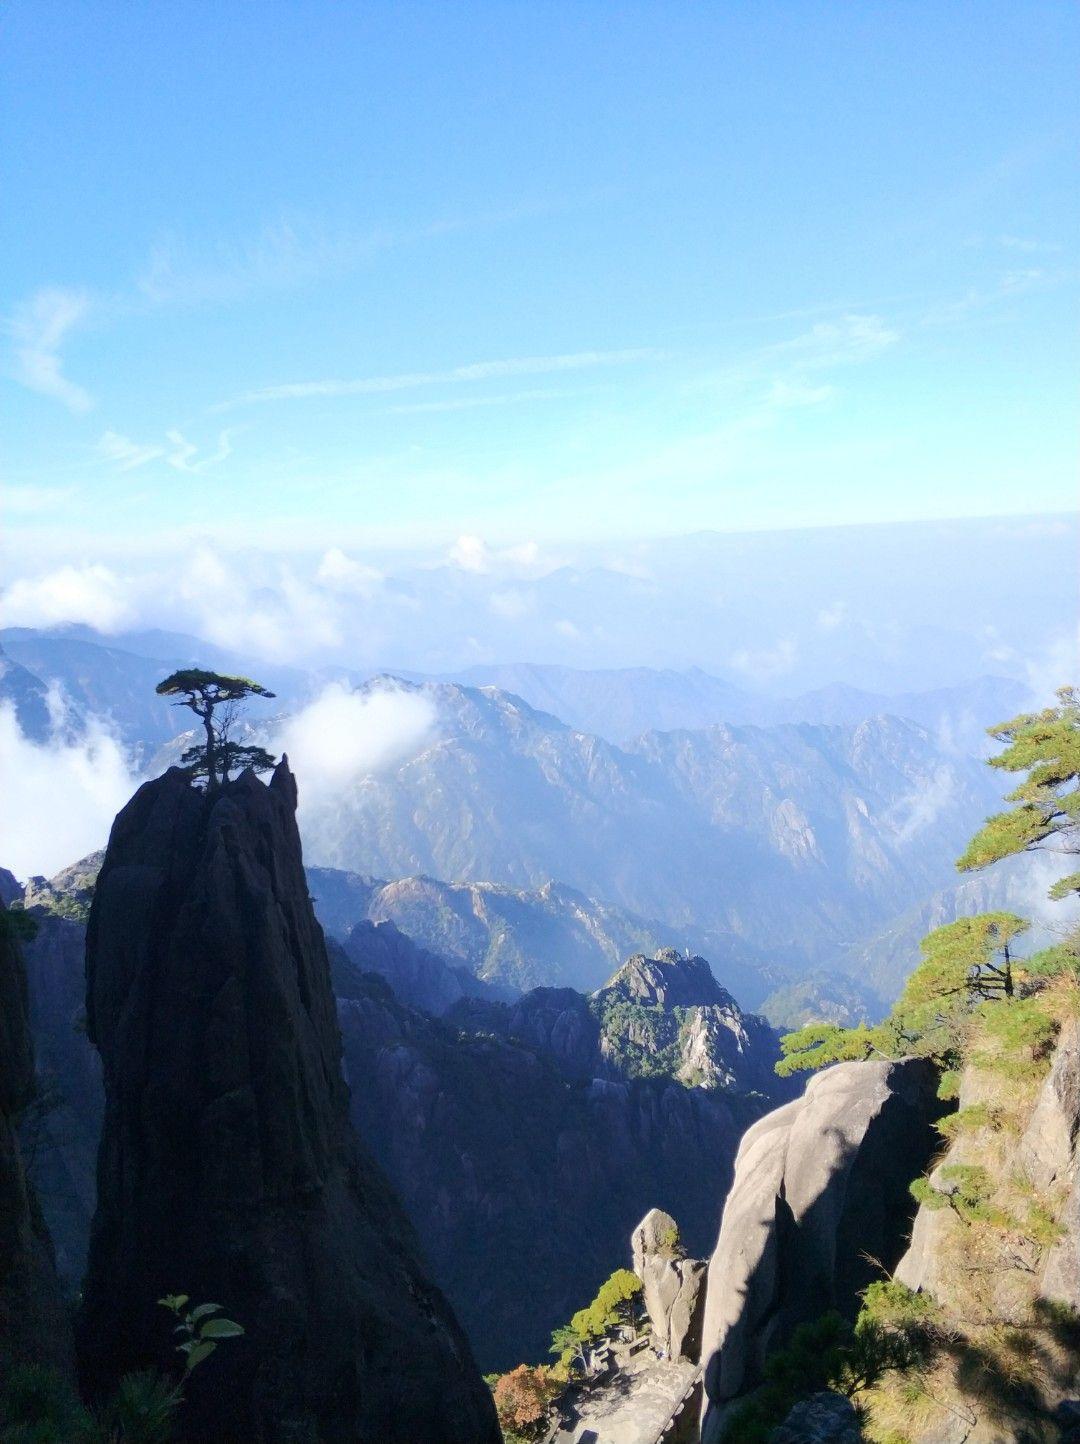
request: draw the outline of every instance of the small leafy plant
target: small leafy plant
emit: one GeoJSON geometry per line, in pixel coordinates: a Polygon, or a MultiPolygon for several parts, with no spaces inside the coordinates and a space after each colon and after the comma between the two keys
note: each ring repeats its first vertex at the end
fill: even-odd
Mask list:
{"type": "Polygon", "coordinates": [[[175,1332],[182,1336],[176,1350],[185,1356],[183,1380],[215,1350],[219,1340],[241,1336],[245,1332],[242,1326],[230,1319],[221,1317],[221,1306],[214,1303],[203,1303],[188,1309],[189,1295],[168,1295],[158,1302],[178,1319],[175,1332]]]}

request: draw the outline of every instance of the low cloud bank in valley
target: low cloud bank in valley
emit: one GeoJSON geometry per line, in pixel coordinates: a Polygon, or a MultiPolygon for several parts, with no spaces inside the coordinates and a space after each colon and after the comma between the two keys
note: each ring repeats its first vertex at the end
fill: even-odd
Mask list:
{"type": "Polygon", "coordinates": [[[106,843],[114,816],[134,792],[139,780],[129,769],[120,745],[100,721],[91,718],[77,738],[65,733],[59,715],[51,739],[40,743],[27,738],[20,729],[12,706],[0,705],[0,774],[3,778],[4,799],[0,812],[0,863],[23,881],[35,874],[51,875],[106,843]]]}
{"type": "Polygon", "coordinates": [[[275,750],[286,753],[299,782],[301,816],[309,815],[333,803],[362,778],[389,770],[419,753],[436,734],[436,712],[432,700],[425,693],[388,684],[355,692],[342,683],[329,684],[311,703],[285,721],[273,738],[275,750]]]}

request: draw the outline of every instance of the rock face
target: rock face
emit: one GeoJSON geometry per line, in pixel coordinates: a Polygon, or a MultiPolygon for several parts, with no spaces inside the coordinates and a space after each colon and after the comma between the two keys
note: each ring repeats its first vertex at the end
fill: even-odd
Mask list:
{"type": "Polygon", "coordinates": [[[512,990],[498,988],[484,983],[463,967],[453,967],[440,957],[418,946],[391,921],[375,923],[363,918],[350,931],[343,946],[347,955],[361,971],[378,973],[386,979],[402,1002],[437,1016],[442,1015],[463,998],[480,997],[495,999],[514,996],[512,990]]]}
{"type": "MultiPolygon", "coordinates": [[[[739,1136],[769,1105],[749,1094],[765,1083],[774,1088],[775,1038],[737,1007],[707,973],[697,979],[719,996],[752,1045],[733,1054],[734,1085],[686,1088],[670,1073],[627,1079],[602,1051],[595,1001],[571,989],[541,988],[505,1004],[477,996],[461,998],[440,1022],[404,1002],[370,972],[372,941],[392,943],[376,960],[384,979],[426,987],[425,969],[413,973],[410,962],[429,957],[402,934],[376,928],[347,949],[327,938],[333,988],[338,1000],[353,1094],[352,1123],[388,1173],[442,1285],[485,1368],[510,1368],[525,1358],[544,1358],[551,1328],[566,1321],[620,1261],[618,1243],[652,1203],[677,1211],[688,1250],[704,1255],[713,1245],[739,1136]],[[520,1308],[522,1273],[531,1279],[531,1308],[520,1308]]],[[[39,1068],[60,1093],[60,1106],[46,1116],[32,1171],[56,1246],[62,1276],[73,1290],[81,1281],[94,1202],[94,1165],[103,1107],[99,1056],[84,1034],[84,924],[77,921],[87,880],[99,860],[90,858],[35,890],[38,937],[25,949],[39,1068]]],[[[670,992],[685,996],[671,970],[693,965],[679,957],[664,968],[670,992]]],[[[308,870],[313,893],[320,879],[308,870]]]]}
{"type": "Polygon", "coordinates": [[[174,1340],[156,1300],[171,1291],[218,1303],[247,1330],[193,1373],[184,1415],[186,1438],[208,1441],[341,1441],[493,1441],[499,1437],[493,1407],[450,1309],[423,1271],[412,1229],[377,1167],[363,1156],[348,1120],[348,1098],[325,945],[308,897],[295,822],[296,784],[283,761],[267,788],[249,773],[208,797],[175,770],[142,787],[115,822],[96,890],[87,936],[88,1030],[104,1065],[106,1106],[98,1169],[99,1195],[78,1337],[81,1376],[90,1397],[99,1397],[131,1368],[171,1365],[174,1340]]]}
{"type": "MultiPolygon", "coordinates": [[[[1080,1065],[1080,1019],[1066,1020],[1058,1037],[1051,1069],[1042,1083],[1023,1132],[1001,1171],[1024,1176],[1048,1202],[1057,1195],[1064,1200],[1058,1218],[1061,1234],[1047,1252],[1037,1283],[1038,1298],[1080,1310],[1080,1065]]],[[[962,1227],[952,1210],[920,1207],[914,1221],[911,1245],[896,1268],[895,1277],[912,1289],[928,1291],[948,1306],[953,1304],[957,1279],[949,1248],[950,1241],[962,1236],[962,1227]]],[[[1001,1317],[1021,1317],[1030,1279],[1030,1273],[1001,1268],[993,1279],[994,1306],[1001,1317]]],[[[929,1177],[934,1186],[944,1187],[943,1171],[957,1165],[978,1166],[987,1162],[985,1147],[976,1134],[957,1137],[929,1177]]],[[[967,1067],[962,1075],[959,1099],[961,1109],[994,1102],[1001,1082],[975,1067],[967,1067]]]]}
{"type": "Polygon", "coordinates": [[[731,995],[716,980],[706,959],[685,956],[672,949],[660,949],[654,958],[639,953],[629,958],[601,988],[587,997],[569,988],[536,988],[505,1006],[467,1000],[448,1010],[448,1020],[474,1031],[485,1031],[539,1048],[554,1058],[567,1080],[668,1077],[689,1087],[741,1092],[760,1092],[775,1099],[790,1096],[795,1087],[777,1079],[772,1067],[779,1055],[777,1036],[763,1019],[742,1011],[731,995]]]}
{"type": "Polygon", "coordinates": [[[687,1258],[682,1252],[678,1227],[671,1215],[653,1208],[632,1232],[631,1243],[634,1271],[642,1281],[644,1301],[655,1343],[669,1359],[697,1360],[700,1350],[706,1264],[704,1260],[687,1258]]]}
{"type": "Polygon", "coordinates": [[[15,1116],[31,1099],[35,1086],[25,972],[8,911],[0,903],[0,1379],[16,1363],[48,1363],[68,1373],[72,1368],[71,1330],[55,1270],[51,1244],[34,1195],[27,1182],[15,1127],[15,1116]]]}
{"type": "Polygon", "coordinates": [[[457,1309],[484,1369],[509,1369],[524,1359],[545,1358],[551,1329],[567,1321],[621,1261],[621,1243],[651,1204],[677,1211],[687,1248],[704,1253],[716,1236],[720,1200],[727,1193],[738,1139],[765,1106],[761,1099],[718,1089],[686,1088],[670,1077],[595,1078],[596,1024],[585,999],[569,990],[539,989],[510,1005],[470,1004],[477,1017],[471,1031],[458,1008],[441,1021],[401,1005],[381,978],[362,978],[339,1003],[355,1125],[384,1168],[417,1226],[437,1278],[457,1309]],[[527,1280],[529,1308],[522,1308],[522,1280],[527,1280]]]}
{"type": "Polygon", "coordinates": [[[840,1064],[812,1078],[803,1097],[769,1114],[746,1133],[737,1156],[734,1182],[725,1206],[720,1234],[709,1268],[702,1352],[706,1367],[702,1440],[711,1444],[719,1438],[719,1406],[757,1383],[766,1353],[785,1341],[797,1325],[833,1308],[853,1318],[861,1291],[877,1274],[867,1255],[891,1269],[903,1250],[914,1207],[908,1185],[923,1169],[934,1147],[933,1122],[939,1112],[933,1068],[923,1060],[840,1064]]]}
{"type": "Polygon", "coordinates": [[[37,935],[23,947],[29,987],[31,1032],[34,1038],[39,1085],[46,1107],[31,1116],[21,1130],[27,1169],[47,1219],[56,1254],[57,1268],[66,1290],[74,1295],[80,1286],[85,1269],[89,1232],[96,1201],[96,1157],[104,1106],[100,1057],[85,1036],[85,923],[73,917],[46,912],[37,904],[29,910],[37,926],[37,935]]]}
{"type": "Polygon", "coordinates": [[[684,956],[667,947],[651,958],[639,954],[629,958],[604,987],[591,996],[594,1009],[601,1021],[601,1056],[620,1074],[667,1072],[689,1086],[756,1088],[772,1096],[794,1091],[779,1083],[772,1068],[778,1053],[775,1035],[763,1019],[742,1012],[734,998],[716,980],[705,958],[684,956]]]}
{"type": "Polygon", "coordinates": [[[824,1390],[795,1405],[783,1423],[771,1436],[771,1444],[859,1444],[863,1437],[854,1407],[847,1398],[824,1390]]]}

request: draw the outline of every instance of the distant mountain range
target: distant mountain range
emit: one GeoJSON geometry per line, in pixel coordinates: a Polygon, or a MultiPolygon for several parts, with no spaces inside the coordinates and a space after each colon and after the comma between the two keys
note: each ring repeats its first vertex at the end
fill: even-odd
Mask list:
{"type": "Polygon", "coordinates": [[[879,694],[838,683],[796,697],[773,698],[745,690],[696,668],[681,671],[638,668],[590,671],[566,667],[522,664],[471,667],[453,679],[475,686],[491,686],[521,697],[536,709],[552,713],[571,726],[621,744],[647,731],[694,730],[720,723],[768,725],[787,723],[854,725],[870,717],[887,714],[917,722],[949,748],[978,753],[986,748],[985,728],[1032,705],[1032,693],[1026,684],[1006,677],[982,676],[960,685],[923,692],[879,694]]]}
{"type": "Polygon", "coordinates": [[[390,877],[426,876],[534,891],[557,879],[580,893],[673,928],[732,936],[782,965],[800,969],[837,960],[843,952],[951,880],[955,856],[997,799],[994,777],[981,763],[940,752],[922,728],[895,718],[875,718],[849,728],[821,726],[728,727],[646,734],[623,748],[575,730],[506,693],[427,683],[422,689],[438,715],[434,742],[394,768],[340,788],[331,799],[302,813],[307,855],[315,864],[390,877]]]}
{"type": "MultiPolygon", "coordinates": [[[[391,770],[356,778],[315,802],[301,804],[308,860],[338,872],[319,875],[320,913],[339,908],[349,923],[392,921],[420,945],[488,983],[525,988],[542,984],[594,988],[627,953],[669,946],[709,955],[718,976],[750,1007],[818,968],[845,969],[863,980],[842,1006],[873,1009],[891,996],[914,959],[915,936],[899,919],[954,884],[953,859],[997,798],[993,774],[973,759],[986,727],[1030,701],[1023,683],[994,677],[924,693],[872,694],[839,684],[792,699],[766,698],[699,670],[592,670],[524,665],[475,668],[468,674],[481,687],[413,679],[397,684],[430,700],[437,721],[428,743],[391,770]]],[[[25,733],[43,741],[55,724],[57,696],[65,698],[69,730],[96,716],[114,727],[135,767],[164,766],[176,754],[180,714],[153,690],[173,666],[196,662],[241,669],[243,660],[180,633],[130,633],[109,644],[85,627],[44,632],[10,627],[0,633],[0,700],[10,699],[25,733]]],[[[273,666],[258,673],[276,693],[273,715],[296,713],[332,674],[273,666]]]]}
{"type": "MultiPolygon", "coordinates": [[[[670,947],[709,956],[718,979],[748,1007],[754,1007],[785,974],[734,934],[676,926],[642,918],[557,882],[529,890],[491,883],[450,883],[420,875],[390,882],[316,865],[307,869],[311,893],[319,919],[330,936],[343,943],[362,919],[378,927],[393,925],[430,953],[484,982],[520,989],[569,986],[586,991],[599,987],[627,955],[670,947]]],[[[404,999],[437,1014],[445,1009],[436,1000],[464,995],[460,984],[442,978],[433,991],[404,999]]],[[[367,970],[384,971],[367,960],[367,970]]]]}

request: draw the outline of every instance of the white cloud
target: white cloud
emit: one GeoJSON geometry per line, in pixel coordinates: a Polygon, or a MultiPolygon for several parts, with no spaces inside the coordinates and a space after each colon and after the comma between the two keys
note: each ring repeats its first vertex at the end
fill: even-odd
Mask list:
{"type": "Polygon", "coordinates": [[[339,800],[347,789],[366,778],[386,772],[417,755],[436,735],[436,710],[431,698],[421,691],[385,684],[354,692],[342,683],[331,683],[309,705],[285,721],[274,739],[275,748],[287,754],[299,781],[302,819],[339,800]]]}
{"type": "Polygon", "coordinates": [[[486,543],[482,538],[472,535],[461,535],[449,549],[448,558],[451,563],[464,571],[480,574],[485,573],[491,569],[491,553],[486,543]]]}
{"type": "Polygon", "coordinates": [[[826,631],[834,631],[845,621],[847,609],[845,603],[838,600],[828,607],[822,609],[817,613],[816,624],[819,629],[826,631]]]}
{"type": "Polygon", "coordinates": [[[104,632],[117,631],[132,620],[129,586],[111,570],[99,563],[78,568],[70,564],[38,578],[21,578],[12,583],[0,596],[0,621],[4,625],[49,626],[65,623],[84,623],[104,632]]]}
{"type": "Polygon", "coordinates": [[[899,339],[899,333],[887,326],[880,316],[872,315],[848,314],[837,320],[817,323],[803,334],[769,349],[772,354],[789,356],[802,370],[814,370],[861,363],[874,357],[895,344],[899,339]]]}
{"type": "Polygon", "coordinates": [[[1066,631],[1049,642],[1038,655],[1024,659],[1028,683],[1034,693],[1037,706],[1048,706],[1054,704],[1056,690],[1065,685],[1080,685],[1080,625],[1070,632],[1066,631]]]}
{"type": "Polygon", "coordinates": [[[896,803],[884,821],[894,828],[897,841],[905,844],[932,826],[954,800],[957,790],[957,779],[951,767],[943,763],[921,788],[916,789],[896,803]]]}
{"type": "Polygon", "coordinates": [[[338,547],[327,549],[321,559],[316,574],[317,580],[332,590],[368,597],[374,594],[383,581],[383,574],[377,569],[351,558],[338,547]]]}
{"type": "Polygon", "coordinates": [[[176,586],[175,598],[200,635],[230,650],[249,651],[259,658],[277,661],[292,661],[316,649],[339,646],[343,636],[339,605],[333,596],[298,577],[289,566],[257,559],[255,572],[244,558],[220,556],[211,546],[198,546],[183,563],[176,586]]]}
{"type": "Polygon", "coordinates": [[[538,400],[563,399],[575,393],[564,390],[549,388],[486,396],[463,397],[441,400],[400,404],[389,408],[393,414],[415,414],[448,412],[520,404],[538,400]]]}
{"type": "Polygon", "coordinates": [[[229,430],[219,433],[216,449],[200,458],[200,448],[175,428],[167,431],[163,443],[139,443],[120,433],[110,430],[104,432],[97,444],[97,451],[103,459],[112,463],[121,471],[136,469],[156,460],[163,459],[175,470],[191,474],[199,474],[227,459],[232,453],[229,430]]]}
{"type": "Polygon", "coordinates": [[[518,620],[535,612],[536,606],[535,599],[531,594],[512,588],[507,590],[493,592],[489,600],[489,606],[492,613],[506,620],[518,620]]]}
{"type": "Polygon", "coordinates": [[[6,326],[14,344],[11,371],[14,379],[29,389],[58,400],[74,412],[85,412],[92,406],[92,399],[84,389],[64,375],[61,348],[70,331],[87,315],[90,303],[85,293],[53,287],[40,290],[16,308],[6,326]]]}
{"type": "Polygon", "coordinates": [[[779,639],[774,646],[760,649],[742,648],[733,653],[730,659],[730,665],[749,676],[762,680],[774,678],[791,671],[796,658],[796,645],[793,637],[779,639]]]}
{"type": "Polygon", "coordinates": [[[72,495],[72,488],[45,487],[30,485],[11,485],[0,483],[0,512],[9,516],[32,516],[53,511],[64,504],[72,495]]]}
{"type": "Polygon", "coordinates": [[[1036,253],[1047,254],[1060,252],[1064,249],[1059,243],[1043,241],[1033,238],[1005,234],[998,238],[999,245],[1004,249],[1026,253],[1036,253]]]}
{"type": "Polygon", "coordinates": [[[45,744],[31,741],[20,730],[12,706],[0,704],[0,773],[4,778],[4,804],[0,811],[0,862],[22,880],[39,873],[48,876],[105,844],[115,813],[126,803],[138,781],[128,770],[120,746],[99,721],[92,719],[84,736],[75,742],[55,736],[45,744]]]}
{"type": "Polygon", "coordinates": [[[108,429],[102,434],[97,444],[97,450],[102,459],[113,463],[122,471],[136,469],[164,455],[164,449],[161,445],[141,444],[122,434],[108,429]]]}
{"type": "Polygon", "coordinates": [[[179,471],[196,474],[204,471],[227,459],[232,453],[230,434],[227,430],[220,433],[216,450],[196,461],[200,448],[191,442],[178,430],[172,429],[166,432],[166,439],[172,448],[166,458],[169,465],[179,471]]]}
{"type": "Polygon", "coordinates": [[[819,405],[835,396],[835,388],[828,384],[812,386],[797,380],[791,381],[776,379],[772,384],[767,400],[770,406],[782,408],[793,408],[819,405]]]}
{"type": "Polygon", "coordinates": [[[446,552],[446,561],[462,570],[479,575],[496,573],[505,578],[532,579],[551,572],[560,564],[549,555],[545,555],[538,543],[532,540],[506,546],[492,547],[478,535],[464,534],[446,552]]]}
{"type": "Polygon", "coordinates": [[[466,383],[517,376],[550,374],[661,359],[664,354],[648,347],[614,351],[596,351],[510,358],[471,363],[441,371],[416,372],[343,380],[304,381],[259,388],[244,393],[223,404],[227,406],[318,396],[329,397],[389,393],[431,385],[466,383]]]}

